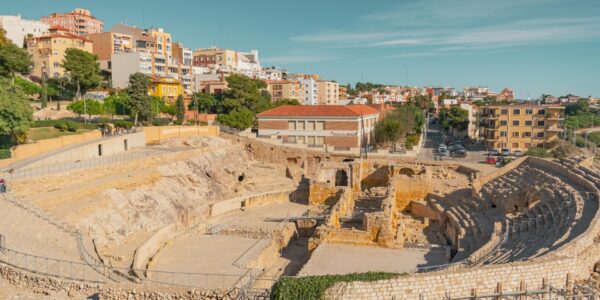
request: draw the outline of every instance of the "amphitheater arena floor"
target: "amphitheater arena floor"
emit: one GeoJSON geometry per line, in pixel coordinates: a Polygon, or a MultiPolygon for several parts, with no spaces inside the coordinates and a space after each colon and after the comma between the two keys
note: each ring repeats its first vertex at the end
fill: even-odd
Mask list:
{"type": "Polygon", "coordinates": [[[357,246],[333,244],[324,243],[319,246],[320,250],[317,256],[312,258],[309,268],[304,270],[304,275],[316,275],[356,273],[372,271],[395,272],[400,273],[409,271],[419,267],[438,265],[447,263],[444,251],[433,251],[417,249],[394,249],[363,246],[357,246]]]}

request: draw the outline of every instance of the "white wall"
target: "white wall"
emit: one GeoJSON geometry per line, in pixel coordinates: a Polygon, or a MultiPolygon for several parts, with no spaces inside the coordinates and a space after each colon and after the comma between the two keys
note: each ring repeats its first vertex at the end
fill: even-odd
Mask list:
{"type": "Polygon", "coordinates": [[[24,43],[24,39],[29,33],[36,37],[48,34],[49,25],[43,23],[39,21],[22,19],[20,15],[17,16],[0,16],[0,25],[6,32],[6,37],[19,47],[23,47],[24,43]]]}

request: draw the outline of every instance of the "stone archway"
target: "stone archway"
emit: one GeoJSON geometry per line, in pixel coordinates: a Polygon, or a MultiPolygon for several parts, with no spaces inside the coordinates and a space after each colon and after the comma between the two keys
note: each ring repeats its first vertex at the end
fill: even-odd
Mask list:
{"type": "Polygon", "coordinates": [[[335,186],[348,186],[348,175],[346,171],[347,170],[340,169],[338,170],[336,170],[335,177],[335,186]]]}

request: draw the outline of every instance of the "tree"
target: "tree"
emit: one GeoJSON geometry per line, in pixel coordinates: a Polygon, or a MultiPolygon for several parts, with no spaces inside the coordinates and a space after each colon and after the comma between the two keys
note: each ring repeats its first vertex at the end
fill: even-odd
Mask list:
{"type": "Polygon", "coordinates": [[[270,95],[267,93],[263,93],[260,91],[268,87],[264,81],[247,77],[243,75],[233,74],[231,76],[227,77],[228,89],[219,95],[219,102],[217,107],[221,109],[221,113],[227,113],[234,110],[238,110],[242,106],[248,108],[251,112],[256,113],[263,111],[269,108],[270,102],[270,95]]]}
{"type": "Polygon", "coordinates": [[[100,115],[104,114],[104,108],[103,104],[96,100],[92,99],[85,99],[81,100],[76,100],[70,103],[66,108],[79,115],[87,114],[90,120],[92,115],[100,115]]]}
{"type": "Polygon", "coordinates": [[[98,86],[101,79],[99,64],[97,62],[97,56],[86,51],[75,48],[70,48],[65,51],[65,57],[62,63],[62,67],[64,68],[70,79],[76,88],[75,96],[78,100],[84,92],[90,88],[98,86]]]}
{"type": "Polygon", "coordinates": [[[19,86],[24,93],[29,96],[40,94],[42,91],[41,87],[36,84],[21,77],[18,76],[14,78],[15,85],[19,86]]]}
{"type": "Polygon", "coordinates": [[[272,103],[272,107],[276,107],[284,105],[300,105],[299,101],[295,99],[281,99],[272,103]]]}
{"type": "Polygon", "coordinates": [[[442,127],[446,130],[452,128],[460,132],[467,130],[469,121],[468,116],[468,111],[457,106],[455,106],[449,109],[445,108],[441,109],[439,116],[442,127]]]}
{"type": "Polygon", "coordinates": [[[200,112],[211,113],[217,113],[216,107],[217,101],[214,95],[205,93],[196,93],[192,96],[192,100],[188,109],[197,110],[200,112]]]}
{"type": "Polygon", "coordinates": [[[217,120],[223,124],[228,126],[234,128],[241,130],[244,130],[252,126],[254,121],[254,114],[248,109],[244,107],[232,111],[228,114],[221,114],[217,116],[217,120]]]}
{"type": "Polygon", "coordinates": [[[580,99],[578,102],[574,103],[569,103],[565,108],[565,114],[569,116],[573,116],[583,114],[589,112],[589,105],[588,101],[584,99],[580,99]]]}
{"type": "Polygon", "coordinates": [[[184,99],[182,95],[179,95],[176,101],[176,112],[177,120],[181,122],[185,119],[185,106],[184,99]]]}
{"type": "Polygon", "coordinates": [[[178,112],[178,108],[175,106],[166,104],[162,106],[160,110],[163,113],[165,113],[171,116],[171,120],[175,117],[177,116],[179,122],[180,122],[184,119],[179,119],[178,112]]]}
{"type": "Polygon", "coordinates": [[[21,74],[25,74],[29,72],[31,65],[31,59],[28,53],[24,50],[12,43],[6,44],[0,44],[0,76],[5,77],[11,78],[14,83],[14,75],[17,73],[21,74]]]}
{"type": "Polygon", "coordinates": [[[103,105],[105,114],[110,116],[111,120],[114,115],[125,115],[129,114],[129,108],[127,105],[130,100],[128,94],[120,94],[118,95],[111,95],[104,99],[103,105]]]}
{"type": "Polygon", "coordinates": [[[11,40],[6,37],[6,31],[4,29],[0,28],[0,47],[1,45],[5,45],[11,43],[12,43],[11,40]]]}
{"type": "Polygon", "coordinates": [[[24,93],[18,86],[14,86],[9,79],[0,79],[0,134],[6,135],[10,136],[14,143],[24,143],[26,140],[26,134],[30,124],[33,119],[33,112],[24,93]]]}
{"type": "Polygon", "coordinates": [[[151,98],[148,94],[149,78],[145,75],[141,73],[137,72],[138,73],[131,74],[129,78],[129,84],[128,91],[130,100],[129,105],[130,110],[134,117],[134,125],[137,126],[138,118],[149,121],[152,115],[151,98]]]}

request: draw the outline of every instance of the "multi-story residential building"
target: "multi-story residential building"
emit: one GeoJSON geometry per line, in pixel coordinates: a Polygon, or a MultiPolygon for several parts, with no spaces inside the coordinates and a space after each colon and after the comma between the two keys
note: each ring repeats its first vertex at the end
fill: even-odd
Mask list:
{"type": "Polygon", "coordinates": [[[262,69],[260,65],[259,56],[258,50],[250,50],[250,52],[237,52],[237,59],[238,57],[237,67],[235,71],[236,72],[252,78],[260,78],[262,69]]]}
{"type": "Polygon", "coordinates": [[[223,49],[214,47],[210,48],[196,49],[193,53],[193,66],[206,67],[217,70],[225,72],[232,72],[237,69],[238,59],[236,51],[229,49],[223,49]]]}
{"type": "Polygon", "coordinates": [[[318,93],[317,100],[318,104],[325,105],[337,105],[339,100],[339,85],[337,82],[324,80],[318,80],[317,83],[318,93]]]}
{"type": "Polygon", "coordinates": [[[152,76],[150,82],[148,93],[151,96],[160,97],[164,101],[169,104],[174,105],[178,96],[183,96],[184,91],[182,86],[179,81],[173,78],[161,77],[156,77],[152,76]]]}
{"type": "Polygon", "coordinates": [[[504,88],[497,96],[498,101],[499,100],[508,101],[514,101],[515,97],[514,96],[514,92],[513,90],[508,88],[504,88]]]}
{"type": "Polygon", "coordinates": [[[125,53],[116,53],[112,55],[111,68],[112,87],[123,89],[128,87],[130,75],[136,73],[142,73],[148,76],[152,76],[152,55],[147,52],[143,52],[135,51],[137,52],[125,53]]]}
{"type": "Polygon", "coordinates": [[[343,85],[339,85],[338,96],[339,96],[339,100],[344,100],[348,99],[349,94],[348,96],[347,86],[343,85]]]}
{"type": "Polygon", "coordinates": [[[468,86],[463,89],[465,98],[482,98],[489,95],[490,91],[489,88],[484,86],[470,87],[468,86]]]}
{"type": "Polygon", "coordinates": [[[285,99],[291,99],[299,101],[301,103],[303,100],[304,93],[303,86],[299,81],[285,80],[277,80],[275,81],[271,80],[266,81],[267,85],[267,89],[272,96],[272,101],[275,101],[285,99]]]}
{"type": "Polygon", "coordinates": [[[479,138],[479,129],[477,116],[479,109],[477,106],[469,103],[461,103],[460,102],[459,107],[467,111],[468,113],[468,120],[467,131],[466,133],[467,137],[474,140],[479,138]]]}
{"type": "Polygon", "coordinates": [[[307,74],[287,74],[287,80],[298,81],[301,83],[302,87],[301,87],[304,93],[301,103],[305,105],[318,105],[318,86],[317,82],[319,78],[319,76],[315,74],[311,75],[307,74]]]}
{"type": "Polygon", "coordinates": [[[192,84],[193,68],[192,70],[193,53],[190,48],[185,48],[182,43],[172,43],[172,50],[173,60],[179,67],[179,76],[181,83],[185,90],[188,94],[192,92],[192,84]]]}
{"type": "Polygon", "coordinates": [[[91,41],[85,37],[75,35],[64,29],[60,28],[50,28],[48,35],[32,38],[28,40],[27,49],[31,55],[33,64],[32,75],[41,77],[44,73],[46,77],[58,78],[63,76],[66,73],[62,66],[66,50],[70,48],[75,48],[93,53],[93,45],[91,41]]]}
{"type": "Polygon", "coordinates": [[[55,13],[41,17],[41,22],[47,24],[51,27],[62,27],[68,30],[70,33],[78,35],[85,35],[103,32],[103,21],[98,19],[92,15],[89,10],[85,9],[77,8],[72,11],[67,13],[55,13]]]}
{"type": "Polygon", "coordinates": [[[93,42],[93,53],[97,55],[101,69],[111,71],[112,63],[111,61],[113,54],[124,53],[130,53],[134,51],[135,47],[133,43],[132,37],[133,36],[114,32],[104,32],[100,33],[89,34],[87,37],[93,42]]]}
{"type": "Polygon", "coordinates": [[[520,104],[518,105],[491,105],[483,107],[481,119],[482,129],[482,137],[488,147],[493,149],[506,148],[513,150],[526,150],[532,147],[541,147],[547,142],[557,139],[563,130],[564,112],[564,107],[556,105],[520,104]]]}
{"type": "Polygon", "coordinates": [[[15,16],[0,16],[0,29],[4,29],[6,38],[10,39],[13,43],[20,47],[24,47],[27,43],[26,39],[28,36],[35,37],[43,36],[48,34],[49,25],[36,20],[30,20],[22,19],[20,15],[15,16]]]}
{"type": "Polygon", "coordinates": [[[258,114],[258,136],[281,140],[285,143],[296,144],[304,144],[310,147],[324,147],[328,151],[352,151],[358,153],[361,147],[371,142],[375,125],[381,113],[375,108],[359,104],[357,105],[295,105],[284,105],[258,114]]]}
{"type": "Polygon", "coordinates": [[[284,69],[272,66],[273,67],[262,68],[262,75],[258,77],[264,80],[282,80],[287,79],[287,71],[284,69]]]}

